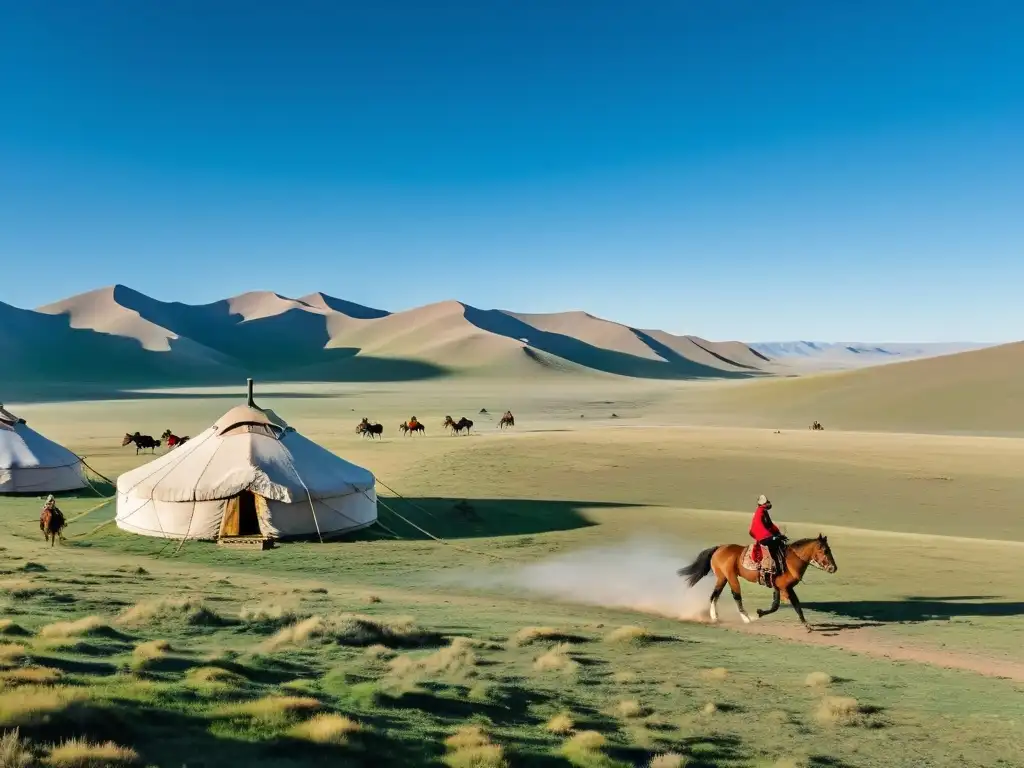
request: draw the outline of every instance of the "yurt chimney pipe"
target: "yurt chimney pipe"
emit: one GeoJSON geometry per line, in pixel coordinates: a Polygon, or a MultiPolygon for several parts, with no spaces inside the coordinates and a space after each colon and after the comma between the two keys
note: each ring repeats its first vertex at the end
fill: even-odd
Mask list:
{"type": "Polygon", "coordinates": [[[247,403],[248,407],[253,408],[255,407],[254,401],[253,390],[253,379],[248,377],[247,382],[247,403]]]}

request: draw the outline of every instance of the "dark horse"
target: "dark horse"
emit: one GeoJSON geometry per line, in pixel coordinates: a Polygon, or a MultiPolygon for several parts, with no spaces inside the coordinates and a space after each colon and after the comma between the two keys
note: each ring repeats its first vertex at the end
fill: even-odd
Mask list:
{"type": "MultiPolygon", "coordinates": [[[[688,586],[693,587],[705,576],[714,571],[716,582],[710,600],[710,617],[712,622],[718,622],[717,602],[727,582],[744,623],[752,622],[743,606],[740,588],[739,577],[757,584],[759,573],[742,567],[745,545],[729,544],[711,547],[701,552],[691,564],[677,571],[678,575],[687,579],[688,586]]],[[[838,570],[826,537],[820,534],[817,538],[801,539],[787,545],[785,553],[786,571],[775,578],[773,601],[770,609],[756,611],[759,618],[778,611],[781,596],[790,602],[804,626],[810,631],[794,588],[802,579],[807,568],[811,565],[833,575],[838,570]]]]}
{"type": "Polygon", "coordinates": [[[515,424],[514,417],[510,411],[506,411],[504,415],[501,418],[498,424],[498,428],[513,427],[515,424]]]}
{"type": "Polygon", "coordinates": [[[155,440],[152,436],[146,435],[142,435],[138,432],[131,434],[126,433],[122,443],[122,447],[129,445],[131,442],[136,444],[137,454],[143,449],[149,449],[154,450],[161,445],[161,441],[155,440]]]}
{"type": "Polygon", "coordinates": [[[185,443],[190,439],[189,436],[184,436],[180,437],[172,433],[168,428],[161,436],[161,437],[166,443],[167,448],[170,449],[185,443]]]}
{"type": "Polygon", "coordinates": [[[474,423],[473,421],[463,417],[456,423],[449,414],[445,419],[442,426],[446,428],[450,428],[453,432],[453,435],[457,435],[464,430],[468,435],[474,423]]]}
{"type": "Polygon", "coordinates": [[[365,437],[369,436],[372,440],[373,436],[381,437],[383,432],[383,425],[376,423],[370,423],[368,419],[364,417],[356,429],[357,433],[365,437]]]}
{"type": "Polygon", "coordinates": [[[63,528],[66,527],[66,520],[63,514],[51,499],[48,499],[40,515],[40,529],[44,534],[44,540],[48,540],[52,547],[58,538],[63,542],[64,538],[62,532],[63,528]]]}

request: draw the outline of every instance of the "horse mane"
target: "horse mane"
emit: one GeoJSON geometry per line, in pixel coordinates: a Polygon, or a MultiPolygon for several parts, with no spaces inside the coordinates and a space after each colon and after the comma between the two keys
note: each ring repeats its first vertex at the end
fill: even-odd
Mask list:
{"type": "Polygon", "coordinates": [[[813,537],[809,538],[804,538],[795,540],[789,543],[789,547],[794,547],[801,546],[807,544],[818,541],[818,537],[813,537]]]}

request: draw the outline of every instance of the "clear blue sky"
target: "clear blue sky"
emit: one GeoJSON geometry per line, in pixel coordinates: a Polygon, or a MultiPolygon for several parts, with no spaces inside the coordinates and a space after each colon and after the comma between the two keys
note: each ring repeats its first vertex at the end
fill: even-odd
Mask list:
{"type": "Polygon", "coordinates": [[[749,0],[408,2],[66,1],[0,2],[0,300],[26,308],[117,281],[164,300],[204,302],[254,288],[295,295],[317,290],[392,310],[453,297],[478,306],[531,311],[580,309],[638,326],[742,340],[1008,340],[1024,337],[1024,5],[1016,1],[749,0]]]}

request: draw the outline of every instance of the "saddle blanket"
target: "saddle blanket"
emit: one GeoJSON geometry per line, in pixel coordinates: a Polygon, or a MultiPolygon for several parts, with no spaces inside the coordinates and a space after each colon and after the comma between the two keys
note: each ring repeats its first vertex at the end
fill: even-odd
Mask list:
{"type": "Polygon", "coordinates": [[[759,544],[755,543],[746,547],[742,553],[741,564],[744,569],[772,574],[776,573],[776,564],[768,551],[759,544]]]}

